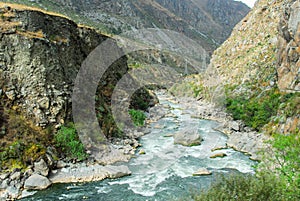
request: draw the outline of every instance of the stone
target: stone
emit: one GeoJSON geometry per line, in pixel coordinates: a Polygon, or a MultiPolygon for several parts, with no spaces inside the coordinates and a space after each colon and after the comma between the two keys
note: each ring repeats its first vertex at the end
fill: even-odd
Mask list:
{"type": "Polygon", "coordinates": [[[33,174],[33,170],[31,168],[33,167],[28,167],[28,169],[24,172],[24,176],[27,177],[33,174]]]}
{"type": "Polygon", "coordinates": [[[211,175],[212,174],[208,169],[204,168],[202,168],[198,169],[195,173],[194,171],[193,176],[202,176],[211,175]]]}
{"type": "Polygon", "coordinates": [[[55,161],[51,155],[50,154],[46,154],[47,161],[47,165],[48,163],[50,167],[54,167],[53,166],[55,162],[55,161]]]}
{"type": "Polygon", "coordinates": [[[61,160],[59,160],[56,165],[56,167],[60,169],[63,168],[67,167],[68,165],[68,164],[61,160]]]}
{"type": "Polygon", "coordinates": [[[0,188],[0,199],[1,201],[4,200],[2,201],[8,200],[9,196],[8,192],[6,191],[8,190],[1,190],[0,188]]]}
{"type": "Polygon", "coordinates": [[[139,151],[139,155],[143,155],[147,153],[144,151],[146,150],[142,149],[139,151]]]}
{"type": "Polygon", "coordinates": [[[7,177],[11,174],[9,173],[4,173],[0,175],[0,179],[3,180],[5,180],[7,178],[9,178],[7,177]]]}
{"type": "Polygon", "coordinates": [[[9,179],[6,179],[0,183],[0,189],[6,189],[9,185],[9,179]]]}
{"type": "Polygon", "coordinates": [[[174,138],[174,144],[180,144],[184,146],[196,146],[201,144],[202,139],[200,135],[198,133],[185,130],[186,131],[181,131],[177,133],[173,136],[174,138]]]}
{"type": "Polygon", "coordinates": [[[16,172],[10,176],[10,179],[13,180],[19,180],[21,176],[21,172],[18,171],[16,172]]]}
{"type": "Polygon", "coordinates": [[[23,198],[28,197],[35,194],[36,192],[37,191],[33,191],[23,190],[20,198],[22,199],[23,198]]]}
{"type": "Polygon", "coordinates": [[[10,196],[11,199],[13,200],[19,197],[20,191],[21,190],[13,186],[9,186],[6,190],[10,196]]]}
{"type": "Polygon", "coordinates": [[[230,122],[229,121],[229,126],[231,130],[236,131],[240,131],[240,124],[238,122],[234,121],[230,122]]]}
{"type": "Polygon", "coordinates": [[[5,92],[6,95],[8,99],[13,100],[11,101],[15,100],[15,97],[16,95],[14,90],[10,90],[12,91],[5,92]]]}
{"type": "Polygon", "coordinates": [[[48,176],[49,170],[49,169],[46,163],[42,158],[39,162],[35,162],[34,165],[34,172],[40,174],[44,176],[48,176]]]}
{"type": "Polygon", "coordinates": [[[227,154],[223,153],[217,153],[209,157],[212,158],[223,158],[227,156],[227,154]]]}
{"type": "Polygon", "coordinates": [[[226,146],[220,146],[216,147],[210,150],[213,152],[219,150],[226,149],[228,147],[226,146]]]}
{"type": "Polygon", "coordinates": [[[98,164],[88,166],[84,165],[77,164],[73,166],[75,167],[70,167],[57,170],[56,174],[55,172],[51,173],[50,178],[51,182],[54,183],[62,183],[79,182],[83,182],[100,181],[107,178],[117,178],[129,175],[131,174],[131,172],[128,167],[124,165],[118,166],[109,165],[107,166],[102,166],[98,164]]]}
{"type": "Polygon", "coordinates": [[[131,175],[131,172],[128,167],[124,165],[118,166],[116,166],[108,165],[103,168],[107,171],[108,177],[109,178],[113,179],[122,177],[126,176],[131,175]]]}
{"type": "Polygon", "coordinates": [[[40,174],[33,174],[26,180],[24,184],[24,188],[30,190],[42,190],[48,188],[51,184],[50,180],[47,177],[39,175],[40,174]]]}
{"type": "Polygon", "coordinates": [[[43,109],[48,109],[50,105],[49,99],[46,97],[43,98],[38,100],[37,102],[40,108],[43,109]]]}

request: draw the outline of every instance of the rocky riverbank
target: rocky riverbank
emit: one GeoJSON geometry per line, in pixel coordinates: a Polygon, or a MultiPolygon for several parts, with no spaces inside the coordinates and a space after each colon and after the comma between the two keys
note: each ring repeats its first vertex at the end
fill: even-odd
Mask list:
{"type": "MultiPolygon", "coordinates": [[[[114,166],[112,165],[104,166],[94,162],[94,159],[90,158],[89,162],[77,163],[67,163],[62,160],[56,162],[54,161],[50,162],[55,164],[51,170],[48,166],[49,162],[46,163],[43,159],[36,163],[32,167],[28,167],[24,173],[17,169],[11,173],[7,173],[0,175],[1,183],[0,189],[5,189],[0,192],[1,200],[20,198],[30,195],[32,190],[41,190],[47,188],[52,184],[57,183],[86,182],[102,180],[108,178],[116,178],[132,174],[127,166],[114,166]]],[[[179,103],[184,111],[190,114],[193,118],[208,119],[220,122],[220,127],[216,128],[229,136],[227,146],[249,154],[253,160],[259,160],[258,153],[263,146],[263,142],[267,138],[263,135],[255,132],[244,126],[241,122],[232,120],[231,117],[222,110],[209,103],[202,100],[198,101],[190,98],[175,98],[170,95],[169,102],[179,103]]],[[[128,161],[136,152],[137,148],[141,146],[138,141],[139,137],[147,133],[149,128],[145,127],[146,128],[132,131],[131,139],[119,140],[115,139],[112,145],[106,145],[105,152],[102,159],[100,160],[102,164],[111,164],[120,161],[128,161]]],[[[154,122],[164,117],[172,114],[170,109],[159,104],[149,109],[147,124],[154,122]]]]}
{"type": "Polygon", "coordinates": [[[261,157],[259,152],[266,147],[265,142],[271,138],[262,133],[257,132],[250,128],[245,126],[242,121],[234,121],[230,115],[226,113],[224,108],[218,107],[211,103],[205,100],[197,100],[193,98],[185,98],[172,99],[176,101],[182,105],[184,110],[186,111],[194,118],[204,119],[216,121],[220,123],[219,127],[215,128],[228,136],[227,147],[221,147],[218,149],[227,148],[231,148],[249,155],[250,159],[260,161],[261,157]]]}
{"type": "MultiPolygon", "coordinates": [[[[54,168],[50,168],[48,164],[43,159],[35,163],[33,167],[28,167],[24,173],[17,169],[10,173],[1,174],[0,177],[1,182],[0,189],[5,189],[0,192],[0,200],[21,198],[32,194],[31,190],[41,190],[47,188],[52,184],[57,183],[89,182],[102,180],[108,178],[116,178],[132,174],[126,165],[121,166],[109,165],[119,161],[127,161],[136,154],[136,150],[142,145],[138,142],[138,138],[149,132],[150,124],[164,117],[172,115],[171,108],[158,104],[148,110],[148,114],[147,125],[142,129],[131,131],[131,138],[121,140],[115,139],[112,145],[106,145],[102,160],[97,160],[90,158],[87,162],[75,163],[68,163],[61,160],[56,162],[52,160],[52,163],[55,163],[54,168]]],[[[233,148],[236,150],[249,154],[251,159],[256,160],[260,160],[259,151],[264,147],[264,143],[269,137],[256,132],[247,127],[240,121],[233,121],[231,117],[222,109],[215,106],[203,100],[197,100],[190,98],[177,98],[170,96],[168,101],[180,104],[182,110],[193,118],[213,120],[220,123],[216,129],[224,133],[228,136],[227,147],[218,147],[215,149],[233,148]]],[[[176,138],[177,132],[170,136],[176,138]]],[[[159,91],[161,93],[167,93],[159,91]]]]}
{"type": "MultiPolygon", "coordinates": [[[[108,178],[118,178],[132,174],[126,165],[109,165],[120,161],[127,162],[135,154],[136,150],[140,145],[136,139],[126,139],[124,140],[115,140],[114,144],[106,145],[102,160],[98,161],[90,157],[87,161],[81,162],[72,161],[67,163],[67,159],[63,159],[56,161],[52,159],[51,155],[47,155],[50,161],[45,162],[43,158],[32,166],[27,167],[25,171],[19,169],[15,169],[9,173],[4,173],[0,174],[0,200],[11,200],[23,198],[33,194],[38,190],[43,190],[56,183],[71,183],[84,182],[99,181],[108,178]]],[[[143,135],[143,133],[136,131],[132,131],[136,135],[143,135]]]]}

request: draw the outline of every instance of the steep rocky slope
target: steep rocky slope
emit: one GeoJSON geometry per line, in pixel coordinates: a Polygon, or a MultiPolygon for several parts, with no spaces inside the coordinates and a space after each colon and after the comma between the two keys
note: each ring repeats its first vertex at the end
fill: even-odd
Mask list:
{"type": "MultiPolygon", "coordinates": [[[[19,168],[23,168],[41,158],[45,157],[46,150],[51,149],[55,146],[54,135],[61,126],[73,121],[72,116],[72,96],[74,84],[77,74],[83,62],[92,50],[108,38],[92,29],[79,26],[72,21],[62,16],[32,8],[19,5],[0,3],[0,78],[0,96],[1,100],[0,107],[1,132],[0,137],[1,141],[0,170],[19,168]]],[[[99,82],[97,91],[95,96],[98,120],[103,132],[108,138],[121,135],[120,131],[115,125],[110,109],[111,97],[115,84],[128,70],[126,57],[121,57],[111,65],[99,82]]],[[[60,153],[51,156],[55,158],[65,155],[63,149],[59,148],[60,153]]]]}
{"type": "Polygon", "coordinates": [[[218,96],[217,100],[226,105],[233,113],[233,117],[245,120],[248,124],[257,129],[261,128],[270,133],[278,132],[283,133],[295,132],[299,129],[300,125],[299,117],[300,113],[299,102],[299,74],[300,70],[299,55],[299,24],[300,20],[299,15],[299,1],[292,0],[286,1],[260,0],[250,12],[234,29],[228,40],[219,48],[215,51],[206,74],[199,81],[201,86],[199,90],[203,89],[207,91],[210,97],[214,96],[218,96]]]}
{"type": "Polygon", "coordinates": [[[76,18],[82,23],[91,23],[95,26],[99,25],[100,28],[106,27],[106,31],[118,34],[124,31],[128,31],[145,28],[157,28],[168,29],[183,33],[187,36],[195,40],[211,54],[213,50],[221,44],[229,35],[234,25],[238,22],[249,12],[249,8],[243,3],[231,0],[188,0],[184,1],[176,0],[157,0],[153,1],[147,0],[143,1],[139,0],[119,0],[115,1],[99,0],[83,0],[69,0],[65,1],[51,0],[43,1],[36,0],[32,1],[21,1],[18,3],[26,3],[45,8],[58,10],[62,13],[70,13],[72,10],[72,17],[76,18]]]}
{"type": "MultiPolygon", "coordinates": [[[[8,5],[2,3],[1,14],[2,18],[0,23],[1,31],[1,51],[0,56],[1,74],[5,81],[2,87],[3,91],[2,95],[16,111],[22,112],[33,121],[34,125],[45,127],[48,125],[60,125],[66,120],[70,120],[70,103],[72,88],[78,71],[81,66],[82,62],[93,49],[107,38],[107,36],[101,35],[91,29],[83,27],[79,27],[73,22],[63,17],[52,15],[26,8],[15,9],[8,5]]],[[[114,84],[127,70],[127,66],[126,59],[121,59],[112,69],[117,71],[121,74],[110,74],[106,78],[110,77],[111,83],[104,83],[101,87],[104,92],[109,84],[114,84]]]]}

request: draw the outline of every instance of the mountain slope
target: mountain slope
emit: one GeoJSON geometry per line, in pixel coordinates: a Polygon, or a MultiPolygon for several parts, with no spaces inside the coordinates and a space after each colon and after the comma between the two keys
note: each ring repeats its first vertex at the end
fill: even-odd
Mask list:
{"type": "MultiPolygon", "coordinates": [[[[83,23],[91,22],[97,27],[97,23],[105,27],[110,32],[118,34],[124,31],[146,28],[151,28],[156,27],[173,30],[182,33],[195,40],[211,54],[213,50],[221,44],[229,35],[234,25],[238,22],[249,12],[249,8],[245,4],[231,0],[187,0],[183,1],[179,0],[116,0],[73,0],[61,1],[57,0],[37,1],[28,1],[27,3],[46,8],[59,10],[63,13],[67,13],[71,10],[77,18],[83,17],[79,21],[83,23]]],[[[19,1],[24,4],[27,1],[19,1]]]]}
{"type": "Polygon", "coordinates": [[[219,97],[218,101],[222,101],[233,114],[234,118],[241,119],[245,121],[248,125],[257,129],[261,129],[269,133],[279,132],[284,133],[295,132],[300,128],[299,87],[299,74],[300,70],[299,59],[299,36],[300,32],[299,19],[299,1],[292,0],[284,1],[260,0],[253,9],[234,29],[229,39],[224,42],[222,46],[215,51],[208,69],[201,82],[205,87],[209,88],[210,96],[219,94],[221,87],[223,92],[223,99],[219,97]]]}

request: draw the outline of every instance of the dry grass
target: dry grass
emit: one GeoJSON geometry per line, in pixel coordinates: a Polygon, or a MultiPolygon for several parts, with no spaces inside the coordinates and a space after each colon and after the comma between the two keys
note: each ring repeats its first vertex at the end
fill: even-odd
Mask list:
{"type": "Polygon", "coordinates": [[[44,34],[43,34],[42,30],[39,30],[38,32],[22,31],[17,30],[16,33],[27,38],[44,38],[44,34]]]}
{"type": "Polygon", "coordinates": [[[14,22],[4,21],[0,21],[0,32],[6,32],[10,30],[14,29],[21,25],[21,22],[14,22]]]}
{"type": "Polygon", "coordinates": [[[7,6],[8,7],[18,10],[22,11],[27,10],[29,10],[41,12],[46,14],[60,17],[64,18],[69,19],[67,16],[60,14],[56,13],[43,10],[39,8],[27,6],[26,5],[16,4],[0,2],[0,8],[4,8],[4,10],[7,6]]]}

